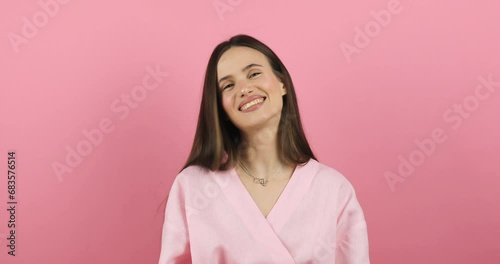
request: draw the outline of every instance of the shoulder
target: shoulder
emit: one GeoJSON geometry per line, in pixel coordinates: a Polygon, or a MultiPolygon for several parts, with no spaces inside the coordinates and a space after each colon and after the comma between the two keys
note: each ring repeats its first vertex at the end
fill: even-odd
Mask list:
{"type": "Polygon", "coordinates": [[[190,185],[190,186],[199,184],[203,184],[207,182],[212,180],[217,177],[221,177],[228,172],[222,171],[212,171],[207,168],[197,165],[192,165],[185,168],[179,173],[176,176],[173,184],[186,185],[190,185]]]}
{"type": "Polygon", "coordinates": [[[208,169],[198,165],[190,165],[182,170],[177,176],[177,177],[181,178],[197,176],[198,175],[203,175],[208,174],[211,172],[208,169]]]}
{"type": "Polygon", "coordinates": [[[314,183],[330,188],[337,189],[353,189],[352,185],[346,176],[337,169],[323,163],[317,161],[311,158],[305,166],[310,168],[310,172],[314,174],[314,183]]]}

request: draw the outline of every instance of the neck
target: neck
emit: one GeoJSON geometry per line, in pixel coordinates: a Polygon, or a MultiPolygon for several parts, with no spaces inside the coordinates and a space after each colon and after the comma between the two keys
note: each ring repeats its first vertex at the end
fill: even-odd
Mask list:
{"type": "Polygon", "coordinates": [[[240,146],[240,161],[243,165],[254,177],[268,179],[274,177],[282,172],[286,170],[286,164],[280,161],[277,144],[277,126],[276,129],[264,128],[251,134],[243,134],[243,141],[240,146]]]}

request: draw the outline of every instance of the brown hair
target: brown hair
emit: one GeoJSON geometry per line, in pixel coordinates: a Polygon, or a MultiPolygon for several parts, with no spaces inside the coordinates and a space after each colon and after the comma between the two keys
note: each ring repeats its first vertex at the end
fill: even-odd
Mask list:
{"type": "Polygon", "coordinates": [[[192,165],[199,165],[212,171],[217,170],[227,170],[235,165],[240,145],[242,143],[239,130],[229,119],[222,106],[221,94],[218,88],[217,64],[223,53],[232,47],[239,46],[249,47],[258,51],[265,55],[274,73],[283,83],[288,92],[283,96],[283,106],[278,131],[278,151],[280,160],[286,163],[299,164],[304,164],[311,158],[317,160],[309,146],[303,130],[300,118],[296,96],[291,77],[285,66],[274,52],[262,42],[248,35],[239,34],[217,45],[211,55],[206,70],[202,98],[196,131],[190,155],[181,171],[192,165]]]}

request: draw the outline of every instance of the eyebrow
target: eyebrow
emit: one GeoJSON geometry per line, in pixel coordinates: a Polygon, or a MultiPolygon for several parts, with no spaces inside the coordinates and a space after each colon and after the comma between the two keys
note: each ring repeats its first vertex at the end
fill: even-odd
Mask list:
{"type": "MultiPolygon", "coordinates": [[[[241,71],[242,72],[243,72],[248,69],[254,66],[258,66],[261,67],[263,66],[258,64],[252,63],[244,67],[241,71]]],[[[222,81],[227,79],[231,77],[233,75],[228,75],[226,76],[221,78],[218,82],[220,85],[220,81],[221,83],[222,81]]]]}

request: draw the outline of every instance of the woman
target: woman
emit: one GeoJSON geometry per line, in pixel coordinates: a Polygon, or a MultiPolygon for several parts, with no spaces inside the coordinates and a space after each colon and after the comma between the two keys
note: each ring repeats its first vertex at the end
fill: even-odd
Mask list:
{"type": "Polygon", "coordinates": [[[159,263],[357,263],[369,263],[367,228],[363,213],[350,182],[336,170],[318,162],[310,148],[302,128],[292,79],[282,62],[272,50],[261,42],[247,35],[237,35],[217,46],[210,57],[205,76],[202,99],[194,142],[188,160],[173,182],[166,206],[159,263]]]}

